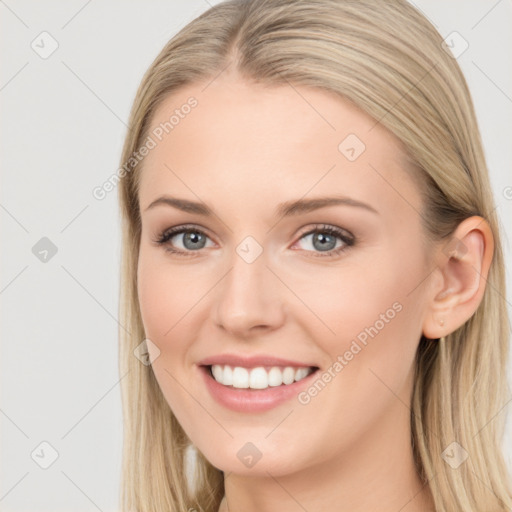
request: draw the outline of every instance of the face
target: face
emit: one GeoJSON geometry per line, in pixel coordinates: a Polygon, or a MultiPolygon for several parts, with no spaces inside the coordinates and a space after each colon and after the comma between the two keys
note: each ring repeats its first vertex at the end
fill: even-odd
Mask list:
{"type": "Polygon", "coordinates": [[[226,472],[283,475],[345,458],[372,438],[379,439],[408,421],[413,363],[424,317],[425,279],[429,274],[420,219],[420,194],[405,165],[401,144],[379,124],[344,100],[320,89],[284,86],[265,88],[245,82],[235,76],[221,75],[205,89],[206,83],[189,86],[167,98],[155,115],[149,132],[156,143],[144,159],[139,193],[142,227],[138,269],[138,294],[146,337],[152,341],[152,368],[167,402],[191,440],[213,465],[226,472]],[[247,364],[252,385],[268,389],[240,388],[216,383],[202,363],[208,358],[230,354],[238,357],[265,356],[289,361],[283,364],[270,360],[230,364],[242,387],[247,364]],[[164,196],[195,202],[207,207],[209,215],[161,201],[153,203],[164,196]],[[294,377],[297,366],[314,367],[318,370],[292,384],[276,385],[280,378],[294,377]],[[271,384],[250,375],[252,366],[277,367],[271,384]],[[161,131],[177,108],[179,114],[171,129],[161,131]],[[312,201],[332,197],[347,199],[337,203],[312,201]],[[285,211],[284,206],[300,200],[307,203],[285,211]],[[198,102],[193,108],[183,108],[192,95],[198,102]],[[292,370],[280,371],[290,363],[292,370]]]}

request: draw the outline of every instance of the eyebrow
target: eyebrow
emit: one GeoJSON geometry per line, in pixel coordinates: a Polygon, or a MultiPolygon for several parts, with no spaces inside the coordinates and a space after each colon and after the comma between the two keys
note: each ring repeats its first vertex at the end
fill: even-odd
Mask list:
{"type": "MultiPolygon", "coordinates": [[[[275,216],[284,217],[298,215],[306,213],[322,208],[330,206],[340,205],[356,207],[372,212],[378,215],[380,213],[369,205],[365,203],[346,196],[331,196],[329,197],[321,197],[289,201],[279,204],[275,211],[275,216]]],[[[196,214],[211,217],[213,212],[205,203],[197,202],[165,195],[154,200],[145,210],[146,211],[160,205],[167,205],[188,213],[196,214]]]]}

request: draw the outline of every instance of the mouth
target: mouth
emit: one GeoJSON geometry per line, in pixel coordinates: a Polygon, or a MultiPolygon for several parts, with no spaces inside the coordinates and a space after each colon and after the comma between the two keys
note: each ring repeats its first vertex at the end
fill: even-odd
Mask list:
{"type": "Polygon", "coordinates": [[[262,390],[281,387],[287,387],[306,378],[315,373],[320,369],[316,366],[302,367],[280,366],[260,366],[249,368],[239,366],[223,365],[201,365],[206,373],[219,384],[231,389],[262,390]]]}

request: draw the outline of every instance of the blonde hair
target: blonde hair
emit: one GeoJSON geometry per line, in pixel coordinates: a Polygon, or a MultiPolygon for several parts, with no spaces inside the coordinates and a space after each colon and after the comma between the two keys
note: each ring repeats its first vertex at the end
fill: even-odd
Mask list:
{"type": "Polygon", "coordinates": [[[223,473],[211,465],[201,453],[197,454],[195,483],[188,481],[186,455],[190,441],[164,399],[150,366],[142,365],[132,352],[145,338],[138,302],[136,274],[141,230],[138,191],[142,166],[130,159],[147,136],[152,117],[164,98],[188,84],[210,81],[230,64],[245,80],[268,85],[304,85],[336,93],[370,115],[403,143],[414,175],[421,180],[424,208],[422,213],[427,245],[435,242],[448,243],[460,221],[479,214],[489,222],[494,238],[494,253],[483,298],[474,315],[456,331],[438,340],[421,339],[417,350],[415,382],[411,402],[411,444],[420,477],[428,485],[438,512],[507,511],[512,507],[510,478],[500,447],[506,421],[502,409],[509,395],[506,373],[510,325],[505,304],[505,273],[498,221],[476,117],[467,83],[455,59],[442,48],[442,38],[428,20],[405,0],[382,1],[378,0],[232,0],[217,4],[192,21],[168,42],[146,73],[136,95],[121,160],[122,166],[129,162],[119,186],[123,244],[120,307],[120,365],[125,430],[121,495],[122,511],[150,512],[195,510],[216,512],[224,494],[223,473]],[[445,462],[443,453],[454,441],[460,444],[470,457],[456,469],[445,462]]]}

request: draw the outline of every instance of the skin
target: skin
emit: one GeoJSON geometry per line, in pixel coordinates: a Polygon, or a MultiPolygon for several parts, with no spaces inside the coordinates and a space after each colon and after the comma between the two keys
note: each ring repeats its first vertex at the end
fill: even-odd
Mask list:
{"type": "Polygon", "coordinates": [[[427,245],[421,226],[419,191],[406,166],[399,141],[369,116],[332,94],[312,88],[283,86],[268,88],[248,83],[227,71],[211,83],[189,85],[165,99],[152,120],[152,129],[163,122],[193,94],[199,104],[145,157],[139,193],[142,227],[138,269],[139,299],[146,335],[161,351],[151,365],[166,400],[190,439],[214,466],[224,471],[226,495],[219,510],[235,512],[349,511],[412,512],[433,510],[430,496],[415,472],[410,441],[410,397],[415,353],[422,334],[433,339],[450,333],[472,316],[482,298],[493,249],[492,231],[481,217],[468,218],[458,226],[459,252],[446,256],[443,246],[427,245]],[[306,406],[294,399],[263,413],[238,413],[225,408],[213,400],[198,373],[197,361],[219,353],[268,354],[315,364],[326,371],[365,328],[374,324],[397,301],[403,307],[306,406]],[[331,206],[288,218],[277,218],[272,213],[281,201],[341,194],[371,205],[378,213],[346,205],[331,206]],[[308,232],[318,223],[338,227],[355,235],[357,242],[339,255],[327,258],[308,232]],[[192,258],[172,254],[154,242],[163,230],[190,223],[207,233],[206,246],[184,245],[184,234],[175,235],[166,245],[194,254],[192,258]],[[164,194],[206,203],[217,214],[209,218],[161,205],[146,210],[149,204],[164,194]],[[355,161],[349,161],[337,147],[351,132],[364,142],[366,149],[355,161]],[[253,263],[247,263],[235,250],[246,236],[254,237],[264,251],[253,263]],[[263,455],[253,467],[245,467],[236,454],[247,442],[252,442],[263,455]]]}

